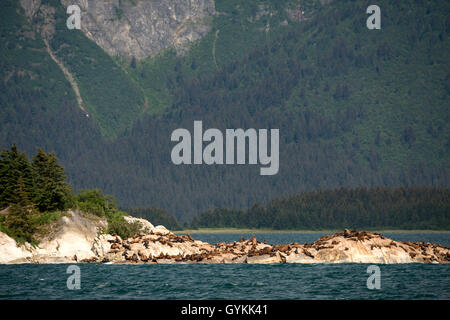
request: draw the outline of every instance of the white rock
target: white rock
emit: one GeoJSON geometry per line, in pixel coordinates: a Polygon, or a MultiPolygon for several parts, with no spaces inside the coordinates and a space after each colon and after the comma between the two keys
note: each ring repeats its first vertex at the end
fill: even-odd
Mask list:
{"type": "Polygon", "coordinates": [[[151,231],[155,229],[155,227],[147,220],[142,218],[138,218],[130,216],[124,216],[124,219],[129,223],[131,223],[138,222],[142,224],[144,230],[146,229],[149,231],[151,231]]]}
{"type": "Polygon", "coordinates": [[[27,250],[25,246],[18,246],[15,240],[10,237],[4,233],[0,232],[0,264],[4,264],[11,263],[15,260],[22,260],[26,258],[31,257],[31,252],[27,250]]]}
{"type": "Polygon", "coordinates": [[[159,225],[157,226],[153,229],[154,234],[155,233],[160,233],[166,235],[164,234],[168,234],[171,232],[168,229],[161,225],[159,225]]]}
{"type": "Polygon", "coordinates": [[[107,241],[109,240],[113,241],[117,237],[107,234],[103,234],[94,239],[94,242],[92,246],[92,251],[96,256],[101,257],[106,256],[109,252],[111,249],[111,242],[107,241]]]}
{"type": "Polygon", "coordinates": [[[76,256],[78,261],[91,258],[96,254],[92,251],[94,240],[98,237],[101,230],[106,228],[106,219],[97,217],[86,215],[78,211],[69,211],[70,216],[63,216],[59,222],[58,231],[53,235],[49,235],[43,239],[42,239],[34,253],[40,255],[45,255],[53,257],[61,257],[74,260],[74,256],[76,256]]]}

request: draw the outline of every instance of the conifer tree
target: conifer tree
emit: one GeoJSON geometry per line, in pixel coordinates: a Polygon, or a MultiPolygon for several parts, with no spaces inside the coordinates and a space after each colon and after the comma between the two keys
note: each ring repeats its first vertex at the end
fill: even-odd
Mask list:
{"type": "Polygon", "coordinates": [[[65,181],[66,178],[63,167],[58,164],[58,159],[54,153],[47,154],[39,148],[38,153],[33,159],[32,167],[35,177],[36,191],[34,200],[38,208],[41,212],[48,211],[63,210],[67,208],[69,204],[71,192],[70,187],[65,181]]]}
{"type": "Polygon", "coordinates": [[[6,226],[15,238],[21,242],[26,241],[31,243],[34,241],[33,236],[36,229],[32,221],[33,217],[38,214],[32,203],[29,198],[29,193],[22,177],[20,176],[18,179],[14,193],[19,200],[13,204],[9,209],[9,212],[6,219],[6,226]]]}
{"type": "Polygon", "coordinates": [[[25,154],[19,152],[16,145],[14,143],[11,150],[3,150],[0,154],[0,207],[5,207],[12,204],[16,204],[21,202],[23,197],[27,197],[27,199],[31,199],[34,195],[34,179],[30,164],[25,154]],[[21,190],[20,194],[17,192],[21,190]],[[23,185],[19,185],[20,182],[23,185]]]}

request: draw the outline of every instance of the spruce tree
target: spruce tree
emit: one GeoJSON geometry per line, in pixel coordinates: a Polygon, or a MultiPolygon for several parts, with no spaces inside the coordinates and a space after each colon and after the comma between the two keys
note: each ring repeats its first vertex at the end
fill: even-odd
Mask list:
{"type": "Polygon", "coordinates": [[[34,179],[30,164],[25,154],[19,152],[16,145],[12,144],[11,150],[3,150],[0,154],[0,207],[5,207],[9,205],[20,203],[22,201],[22,197],[25,196],[30,200],[34,195],[34,179]],[[24,185],[19,186],[19,181],[24,185]],[[18,190],[22,190],[19,195],[18,190]]]}
{"type": "Polygon", "coordinates": [[[41,212],[48,211],[62,210],[67,209],[70,202],[71,193],[70,186],[65,181],[66,178],[63,167],[58,164],[58,159],[54,153],[47,154],[40,149],[38,149],[38,153],[33,159],[32,167],[35,177],[36,191],[34,201],[41,212]]]}
{"type": "Polygon", "coordinates": [[[39,215],[29,198],[29,193],[22,177],[19,177],[15,187],[14,193],[19,200],[11,205],[6,219],[6,226],[11,234],[15,238],[20,242],[26,241],[31,243],[35,241],[33,237],[36,229],[33,223],[33,217],[39,215]]]}

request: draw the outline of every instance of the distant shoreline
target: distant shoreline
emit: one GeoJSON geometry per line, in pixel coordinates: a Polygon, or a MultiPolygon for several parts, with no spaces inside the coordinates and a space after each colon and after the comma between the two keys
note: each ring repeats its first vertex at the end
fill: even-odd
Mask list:
{"type": "MultiPolygon", "coordinates": [[[[172,231],[176,234],[231,234],[272,233],[277,233],[281,234],[292,233],[335,233],[344,231],[339,229],[331,230],[284,230],[264,229],[260,229],[220,228],[200,228],[198,229],[185,229],[187,230],[172,231]]],[[[422,230],[415,230],[393,229],[365,229],[365,230],[384,234],[385,233],[403,233],[407,234],[414,233],[450,233],[450,230],[432,230],[428,229],[422,230]]]]}

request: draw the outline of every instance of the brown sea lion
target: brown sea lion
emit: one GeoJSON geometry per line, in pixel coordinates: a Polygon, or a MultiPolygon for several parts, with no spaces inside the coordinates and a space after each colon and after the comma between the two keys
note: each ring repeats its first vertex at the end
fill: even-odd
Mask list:
{"type": "Polygon", "coordinates": [[[345,238],[346,236],[346,238],[349,237],[350,237],[350,231],[347,229],[345,229],[343,234],[345,238]]]}

